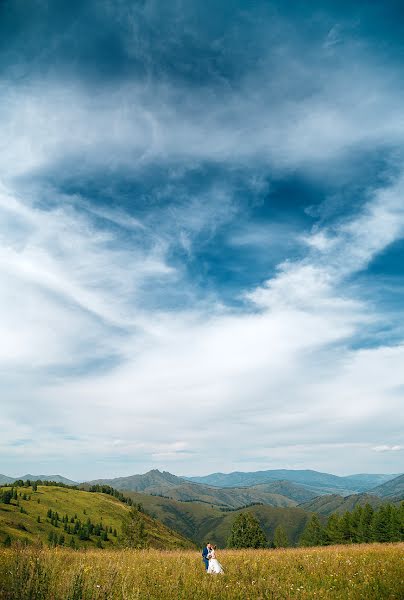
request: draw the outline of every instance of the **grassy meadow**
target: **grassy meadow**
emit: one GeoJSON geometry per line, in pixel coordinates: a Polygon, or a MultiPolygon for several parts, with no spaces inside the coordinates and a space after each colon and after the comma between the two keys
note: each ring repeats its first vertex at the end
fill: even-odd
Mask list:
{"type": "MultiPolygon", "coordinates": [[[[103,548],[108,549],[119,546],[123,523],[129,521],[130,507],[114,497],[106,494],[88,492],[67,487],[49,486],[38,486],[36,491],[31,487],[15,487],[18,499],[9,504],[0,503],[0,545],[4,544],[8,536],[15,542],[49,544],[49,535],[64,535],[64,545],[68,546],[72,539],[76,548],[89,549],[96,547],[98,539],[102,544],[103,548]],[[95,524],[103,524],[103,530],[108,532],[105,540],[92,534],[86,539],[82,539],[78,532],[74,533],[74,524],[78,521],[85,526],[88,520],[95,524]],[[49,510],[54,514],[58,513],[59,518],[57,522],[47,515],[49,510]],[[67,532],[62,520],[67,517],[67,532]]],[[[145,514],[139,514],[143,522],[148,546],[156,548],[193,548],[192,542],[145,514]]],[[[3,486],[2,491],[11,490],[11,487],[3,486]]]]}
{"type": "Polygon", "coordinates": [[[302,599],[379,600],[401,600],[404,596],[404,544],[374,544],[278,550],[221,550],[218,557],[225,569],[225,575],[206,575],[199,552],[194,551],[122,550],[72,550],[63,548],[17,547],[0,550],[0,600],[132,600],[136,599],[161,600],[225,600],[302,599]]]}

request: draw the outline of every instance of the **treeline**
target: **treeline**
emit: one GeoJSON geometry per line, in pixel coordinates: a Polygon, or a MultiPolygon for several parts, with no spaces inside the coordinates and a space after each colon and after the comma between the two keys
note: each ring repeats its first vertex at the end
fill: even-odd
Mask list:
{"type": "Polygon", "coordinates": [[[144,512],[143,505],[140,503],[134,503],[130,497],[124,496],[123,493],[108,485],[101,485],[97,484],[91,486],[88,491],[95,493],[102,493],[110,495],[116,498],[122,502],[127,504],[128,506],[132,506],[140,512],[144,512]]]}
{"type": "Polygon", "coordinates": [[[348,511],[341,515],[334,513],[329,516],[327,523],[323,525],[317,515],[313,515],[307,524],[299,540],[299,546],[320,546],[338,544],[382,542],[393,542],[404,541],[404,502],[399,506],[388,504],[383,505],[377,509],[373,509],[371,505],[358,506],[352,511],[348,511]]]}
{"type": "Polygon", "coordinates": [[[14,482],[1,484],[0,488],[19,487],[32,487],[35,492],[39,485],[44,486],[50,486],[63,487],[76,490],[81,489],[76,485],[70,485],[60,482],[44,480],[15,480],[14,482]]]}
{"type": "MultiPolygon", "coordinates": [[[[400,506],[386,504],[375,510],[368,503],[363,507],[358,505],[352,512],[348,511],[341,515],[335,513],[330,516],[325,525],[315,513],[309,520],[298,542],[298,546],[320,546],[340,544],[383,542],[395,542],[404,541],[404,501],[400,506]]],[[[271,541],[267,538],[258,520],[252,512],[240,512],[234,520],[230,536],[227,543],[229,548],[282,548],[292,545],[285,528],[280,523],[276,528],[271,541]]]]}

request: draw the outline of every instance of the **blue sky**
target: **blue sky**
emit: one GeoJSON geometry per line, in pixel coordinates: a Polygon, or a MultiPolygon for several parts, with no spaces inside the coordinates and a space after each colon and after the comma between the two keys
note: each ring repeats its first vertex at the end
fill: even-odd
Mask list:
{"type": "Polygon", "coordinates": [[[404,123],[403,96],[404,24],[402,3],[284,2],[138,1],[23,2],[7,0],[0,5],[0,429],[1,472],[17,476],[26,471],[59,472],[74,479],[131,474],[158,467],[182,474],[273,468],[311,468],[338,473],[403,471],[402,411],[404,390],[403,266],[404,250],[404,123]]]}

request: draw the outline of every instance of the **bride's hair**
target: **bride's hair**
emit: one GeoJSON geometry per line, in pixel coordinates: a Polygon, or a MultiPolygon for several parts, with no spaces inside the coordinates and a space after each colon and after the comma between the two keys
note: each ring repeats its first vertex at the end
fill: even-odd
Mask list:
{"type": "Polygon", "coordinates": [[[217,545],[213,545],[213,549],[216,550],[217,549],[217,545]]]}

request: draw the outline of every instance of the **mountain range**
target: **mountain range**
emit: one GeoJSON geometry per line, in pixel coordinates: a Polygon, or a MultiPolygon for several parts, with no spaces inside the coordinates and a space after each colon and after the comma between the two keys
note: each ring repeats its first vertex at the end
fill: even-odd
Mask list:
{"type": "Polygon", "coordinates": [[[324,473],[312,470],[297,470],[280,469],[276,470],[271,470],[252,472],[233,472],[228,474],[220,473],[215,473],[200,477],[187,477],[188,480],[198,483],[220,487],[240,487],[251,486],[272,481],[284,480],[293,482],[317,491],[317,494],[334,493],[337,491],[342,495],[347,495],[355,493],[367,491],[397,477],[397,474],[359,474],[347,476],[337,476],[332,474],[324,473]]]}
{"type": "MultiPolygon", "coordinates": [[[[370,474],[360,474],[343,477],[311,470],[289,470],[285,469],[253,472],[249,473],[236,472],[228,474],[216,473],[202,477],[180,477],[168,472],[154,469],[146,473],[117,478],[92,480],[79,485],[85,489],[94,484],[107,485],[124,492],[135,492],[148,495],[159,496],[182,502],[199,502],[221,509],[236,509],[255,504],[287,508],[301,506],[305,509],[327,514],[333,510],[347,510],[357,503],[365,504],[367,498],[372,505],[376,506],[385,501],[398,501],[404,497],[404,475],[370,474]]],[[[37,475],[27,474],[17,479],[44,480],[55,481],[69,485],[76,483],[59,475],[37,475]]],[[[0,474],[0,483],[10,483],[16,479],[0,474]]]]}

